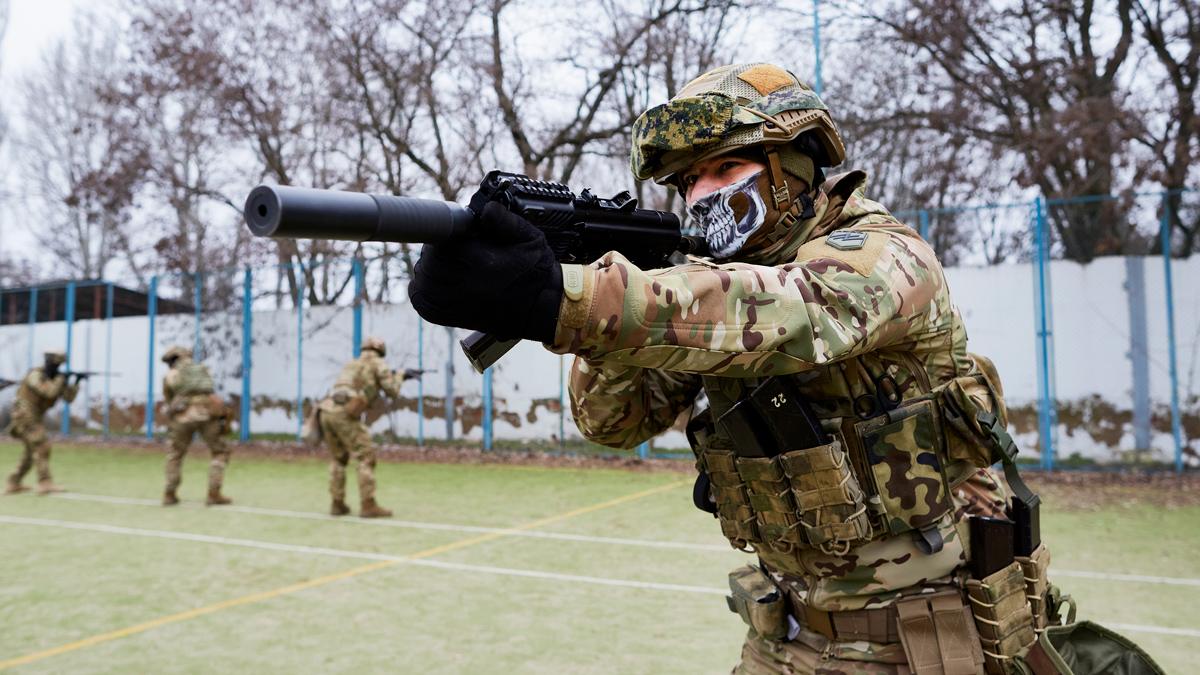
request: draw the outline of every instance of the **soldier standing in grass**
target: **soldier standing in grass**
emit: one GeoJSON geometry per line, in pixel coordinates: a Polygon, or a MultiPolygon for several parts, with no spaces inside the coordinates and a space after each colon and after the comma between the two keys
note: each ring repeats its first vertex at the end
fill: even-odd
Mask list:
{"type": "MultiPolygon", "coordinates": [[[[1006,490],[987,467],[1003,458],[1007,471],[1015,454],[998,377],[988,359],[968,353],[966,334],[935,253],[921,237],[864,194],[866,175],[857,170],[826,177],[821,169],[844,162],[844,144],[823,101],[790,72],[764,63],[716,68],[690,82],[668,102],[645,111],[633,127],[632,173],[677,189],[711,253],[667,269],[641,270],[615,251],[588,265],[558,264],[542,233],[498,199],[476,194],[476,236],[424,247],[408,292],[416,310],[430,322],[544,342],[552,351],[577,354],[569,381],[574,420],[587,438],[608,446],[630,448],[660,433],[690,409],[689,433],[701,472],[693,495],[697,506],[713,514],[733,547],[756,554],[757,561],[731,573],[729,605],[750,627],[737,673],[977,673],[1003,672],[1048,621],[1045,547],[1013,556],[1013,526],[967,516],[1005,516],[1006,490]],[[986,560],[999,566],[972,577],[967,534],[978,524],[1010,528],[1007,535],[973,542],[990,547],[986,560]]],[[[1012,489],[1028,511],[1038,503],[1012,471],[1012,489]]]]}
{"type": "Polygon", "coordinates": [[[223,477],[231,455],[223,435],[229,432],[230,410],[215,392],[213,379],[207,367],[192,360],[191,350],[176,345],[167,350],[160,359],[170,368],[163,380],[163,396],[169,419],[170,446],[165,470],[166,481],[162,502],[164,506],[179,504],[177,490],[181,480],[181,464],[194,435],[199,432],[211,453],[206,504],[210,506],[230,504],[232,500],[222,494],[223,477]]]}
{"type": "Polygon", "coordinates": [[[319,403],[315,412],[320,438],[324,439],[332,456],[330,472],[331,515],[338,516],[350,514],[350,509],[346,503],[346,468],[351,458],[357,461],[357,476],[361,505],[360,516],[364,518],[391,517],[392,511],[382,507],[375,500],[376,483],[374,473],[376,462],[375,451],[368,428],[361,418],[382,393],[393,399],[398,397],[401,385],[405,380],[421,375],[417,370],[394,371],[385,363],[386,348],[381,338],[369,337],[362,342],[360,356],[345,365],[328,396],[319,403]]]}
{"type": "Polygon", "coordinates": [[[65,373],[60,372],[60,368],[66,361],[66,353],[59,351],[46,351],[43,366],[31,369],[21,382],[16,397],[8,432],[23,442],[24,451],[16,470],[8,476],[5,494],[13,494],[28,490],[22,484],[23,478],[36,463],[38,477],[38,494],[46,494],[63,490],[52,481],[49,463],[51,449],[43,419],[45,413],[61,399],[72,403],[78,392],[78,381],[69,384],[65,373]]]}

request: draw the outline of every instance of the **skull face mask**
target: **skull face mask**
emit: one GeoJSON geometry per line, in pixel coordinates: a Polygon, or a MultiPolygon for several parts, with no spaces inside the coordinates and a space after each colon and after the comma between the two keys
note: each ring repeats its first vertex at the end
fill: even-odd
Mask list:
{"type": "Polygon", "coordinates": [[[739,251],[753,233],[759,230],[766,220],[767,212],[758,183],[764,172],[760,171],[707,195],[687,207],[688,214],[700,226],[714,258],[727,258],[739,251]]]}

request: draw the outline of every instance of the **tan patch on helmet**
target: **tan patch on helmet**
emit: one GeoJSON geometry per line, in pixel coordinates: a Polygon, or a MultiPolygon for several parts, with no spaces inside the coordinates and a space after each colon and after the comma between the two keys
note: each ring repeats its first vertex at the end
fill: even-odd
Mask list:
{"type": "Polygon", "coordinates": [[[795,80],[787,71],[775,66],[763,64],[755,66],[738,75],[739,79],[754,87],[761,95],[765,96],[786,86],[795,84],[795,80]]]}

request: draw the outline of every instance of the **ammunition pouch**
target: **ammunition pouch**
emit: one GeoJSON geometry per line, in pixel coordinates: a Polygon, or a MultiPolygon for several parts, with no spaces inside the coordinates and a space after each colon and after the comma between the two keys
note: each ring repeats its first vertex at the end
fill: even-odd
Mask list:
{"type": "Polygon", "coordinates": [[[729,609],[735,613],[763,639],[772,640],[782,640],[789,637],[789,627],[786,598],[782,591],[770,576],[761,569],[752,565],[745,565],[730,572],[729,581],[731,593],[726,599],[729,609]]]}
{"type": "Polygon", "coordinates": [[[1022,656],[1015,659],[1013,672],[1023,675],[1091,675],[1095,674],[1130,675],[1163,675],[1163,671],[1151,657],[1130,640],[1099,625],[1085,621],[1062,626],[1053,626],[1046,629],[1022,656]]]}
{"type": "Polygon", "coordinates": [[[971,611],[964,604],[961,592],[957,588],[934,593],[911,596],[897,601],[895,605],[899,624],[899,634],[910,669],[917,675],[976,675],[985,661],[979,639],[971,620],[971,611]]]}
{"type": "Polygon", "coordinates": [[[1014,659],[1034,643],[1036,636],[1032,609],[1026,597],[1026,583],[1022,565],[1015,561],[982,579],[969,579],[965,584],[985,658],[986,672],[990,675],[1007,675],[1018,672],[1014,659]]]}

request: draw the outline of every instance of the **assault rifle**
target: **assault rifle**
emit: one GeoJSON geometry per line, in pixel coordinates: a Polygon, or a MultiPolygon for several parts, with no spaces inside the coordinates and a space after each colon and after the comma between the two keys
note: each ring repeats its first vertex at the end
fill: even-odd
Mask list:
{"type": "Polygon", "coordinates": [[[407,379],[420,379],[424,374],[431,373],[436,373],[437,369],[422,369],[408,368],[410,369],[396,370],[407,379]]]}
{"type": "Polygon", "coordinates": [[[120,373],[101,371],[59,371],[59,373],[64,375],[68,378],[75,378],[76,383],[94,376],[120,376],[120,373]]]}
{"type": "Polygon", "coordinates": [[[19,384],[19,382],[14,380],[9,380],[4,378],[0,378],[0,391],[9,387],[19,384]]]}
{"type": "MultiPolygon", "coordinates": [[[[626,191],[605,200],[586,189],[577,195],[565,184],[537,180],[521,175],[492,170],[483,180],[480,188],[491,198],[501,199],[511,211],[525,218],[542,231],[559,262],[587,264],[614,249],[643,269],[668,266],[672,253],[706,253],[702,238],[682,236],[678,217],[671,213],[637,208],[637,200],[626,191]]],[[[245,203],[244,218],[255,236],[405,243],[437,243],[471,235],[476,214],[458,203],[405,197],[291,187],[261,185],[252,190],[245,203]]],[[[476,332],[460,342],[473,368],[482,373],[520,340],[502,340],[476,332]]]]}

